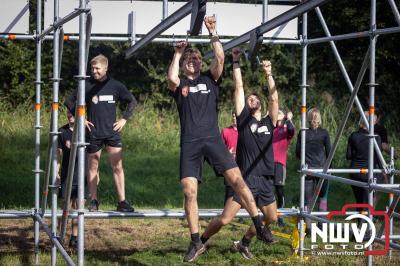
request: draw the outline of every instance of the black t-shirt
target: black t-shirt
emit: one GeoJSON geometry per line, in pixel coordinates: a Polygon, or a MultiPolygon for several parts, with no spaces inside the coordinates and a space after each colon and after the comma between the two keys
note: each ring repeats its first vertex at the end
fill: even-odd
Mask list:
{"type": "Polygon", "coordinates": [[[274,127],[271,118],[268,116],[263,118],[259,121],[251,115],[249,109],[245,106],[241,113],[237,118],[238,140],[236,154],[236,159],[243,176],[247,177],[248,175],[263,176],[269,176],[274,175],[274,158],[272,140],[272,136],[274,127]]]}
{"type": "Polygon", "coordinates": [[[179,114],[181,127],[181,142],[189,142],[205,138],[214,137],[219,136],[218,119],[218,105],[219,85],[212,77],[210,72],[201,75],[197,78],[193,80],[188,79],[182,80],[172,95],[175,100],[179,114]]]}
{"type": "MultiPolygon", "coordinates": [[[[357,132],[353,132],[348,139],[346,158],[351,161],[350,168],[368,168],[369,146],[369,139],[368,134],[370,133],[366,130],[361,128],[357,132]]],[[[375,152],[374,154],[374,167],[377,168],[379,167],[379,162],[375,152]]],[[[381,149],[381,139],[379,135],[375,137],[377,142],[380,149],[381,149]]]]}
{"type": "MultiPolygon", "coordinates": [[[[87,108],[87,120],[93,123],[95,125],[91,129],[90,136],[94,138],[105,138],[110,137],[117,133],[117,132],[113,130],[113,125],[116,121],[116,105],[119,101],[127,104],[127,108],[123,114],[123,118],[127,120],[132,114],[137,102],[135,98],[123,84],[111,78],[107,77],[107,79],[101,82],[91,79],[86,82],[85,89],[86,93],[85,96],[87,108]]],[[[73,115],[75,112],[75,106],[77,98],[77,90],[75,90],[73,94],[64,102],[73,115]]]]}
{"type": "MultiPolygon", "coordinates": [[[[70,128],[68,124],[66,124],[59,129],[60,134],[58,137],[58,148],[63,150],[62,151],[61,174],[61,183],[64,183],[66,181],[68,172],[68,166],[69,162],[70,152],[72,145],[72,136],[73,132],[70,128]]],[[[78,165],[78,157],[76,157],[75,165],[75,169],[73,179],[73,185],[78,185],[77,169],[78,165]]]]}
{"type": "MultiPolygon", "coordinates": [[[[305,131],[306,135],[305,154],[305,162],[309,168],[319,168],[323,167],[329,154],[331,147],[330,138],[328,133],[325,129],[319,128],[314,129],[310,128],[305,131]]],[[[298,158],[300,158],[301,142],[301,132],[299,132],[296,145],[296,154],[298,158]]]]}

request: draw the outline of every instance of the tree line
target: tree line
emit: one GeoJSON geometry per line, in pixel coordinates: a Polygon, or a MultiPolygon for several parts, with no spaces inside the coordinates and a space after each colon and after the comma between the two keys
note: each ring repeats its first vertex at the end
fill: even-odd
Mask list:
{"type": "MultiPolygon", "coordinates": [[[[172,108],[173,104],[166,85],[166,72],[173,54],[173,47],[169,44],[152,43],[143,48],[132,58],[125,60],[123,52],[129,47],[129,43],[96,42],[91,43],[89,58],[101,53],[109,58],[109,74],[121,81],[141,100],[151,98],[157,108],[172,108]]],[[[35,41],[17,41],[0,40],[0,108],[7,109],[33,103],[35,98],[35,41]]],[[[322,101],[326,104],[344,105],[350,94],[328,42],[308,46],[308,104],[318,106],[322,101]]],[[[376,90],[378,110],[383,113],[390,127],[398,130],[397,115],[400,110],[397,100],[400,95],[398,75],[400,68],[399,34],[390,34],[377,37],[376,62],[376,90]]],[[[264,45],[259,53],[260,58],[272,60],[274,76],[284,100],[284,107],[294,109],[300,106],[301,91],[299,85],[301,81],[301,45],[264,45]]],[[[332,35],[369,30],[370,18],[369,1],[332,1],[320,8],[332,35]]],[[[369,37],[335,42],[351,80],[354,84],[369,44],[369,37]]],[[[72,77],[78,73],[78,42],[70,41],[64,43],[61,74],[60,94],[62,99],[76,87],[77,81],[72,77]]],[[[44,41],[42,52],[42,101],[48,104],[51,100],[52,82],[52,41],[44,41]]],[[[226,55],[226,60],[220,99],[223,104],[231,105],[233,89],[230,51],[226,55]]],[[[261,91],[264,85],[262,73],[251,68],[249,62],[243,62],[244,82],[249,90],[261,91]]],[[[387,1],[377,1],[377,28],[398,27],[387,1]]],[[[310,12],[308,18],[308,38],[325,37],[315,12],[310,12]]],[[[366,109],[368,98],[368,69],[358,95],[366,109]]],[[[31,34],[35,28],[36,1],[30,1],[31,34]]],[[[194,45],[204,53],[210,50],[210,45],[194,45]]],[[[224,1],[228,2],[249,2],[245,1],[224,1]]],[[[252,1],[257,4],[262,1],[252,1]]]]}

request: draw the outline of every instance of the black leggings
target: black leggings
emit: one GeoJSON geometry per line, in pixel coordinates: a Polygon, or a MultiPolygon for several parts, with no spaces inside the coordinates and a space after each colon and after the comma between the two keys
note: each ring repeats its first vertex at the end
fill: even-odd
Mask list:
{"type": "MultiPolygon", "coordinates": [[[[313,198],[315,190],[319,180],[319,178],[309,177],[307,176],[305,180],[305,205],[309,206],[312,202],[311,202],[313,198]]],[[[318,197],[320,198],[324,198],[326,199],[327,197],[329,185],[329,181],[328,180],[324,180],[323,185],[320,192],[318,197]]]]}
{"type": "Polygon", "coordinates": [[[278,208],[283,208],[284,206],[285,201],[284,200],[284,186],[277,186],[276,184],[275,188],[277,200],[277,208],[280,209],[278,208]]]}
{"type": "MultiPolygon", "coordinates": [[[[356,186],[351,186],[356,200],[356,203],[368,203],[368,190],[365,188],[358,187],[356,186]]],[[[350,178],[353,180],[365,182],[367,182],[365,175],[361,174],[350,174],[350,178]]]]}

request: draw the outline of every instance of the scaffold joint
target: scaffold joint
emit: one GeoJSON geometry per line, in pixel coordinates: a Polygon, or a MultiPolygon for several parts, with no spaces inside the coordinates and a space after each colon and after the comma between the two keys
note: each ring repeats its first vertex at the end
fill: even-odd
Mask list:
{"type": "Polygon", "coordinates": [[[35,173],[40,173],[38,174],[43,173],[45,172],[45,171],[41,169],[37,170],[33,169],[32,172],[35,173]]]}
{"type": "Polygon", "coordinates": [[[90,76],[84,75],[83,76],[79,75],[75,75],[74,78],[81,80],[84,80],[90,78],[90,76]]]}

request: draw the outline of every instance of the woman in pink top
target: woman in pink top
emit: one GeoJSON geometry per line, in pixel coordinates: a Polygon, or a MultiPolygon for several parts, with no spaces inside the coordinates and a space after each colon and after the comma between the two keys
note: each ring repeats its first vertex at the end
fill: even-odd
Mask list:
{"type": "MultiPolygon", "coordinates": [[[[277,202],[278,208],[284,208],[284,192],[283,188],[285,184],[286,176],[286,169],[287,153],[288,147],[294,135],[295,131],[294,125],[291,121],[293,116],[292,112],[289,111],[286,116],[282,110],[279,110],[278,115],[277,126],[273,132],[273,141],[272,139],[273,146],[275,167],[274,184],[276,192],[277,202]]],[[[283,219],[278,217],[278,226],[284,226],[283,219]]]]}

